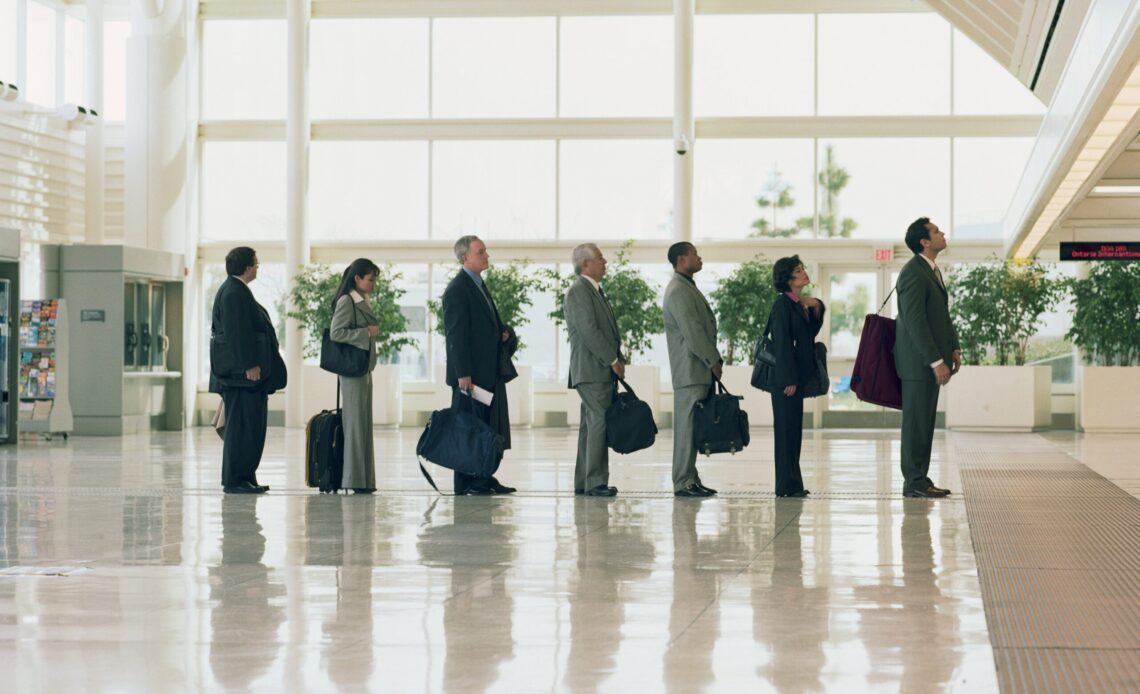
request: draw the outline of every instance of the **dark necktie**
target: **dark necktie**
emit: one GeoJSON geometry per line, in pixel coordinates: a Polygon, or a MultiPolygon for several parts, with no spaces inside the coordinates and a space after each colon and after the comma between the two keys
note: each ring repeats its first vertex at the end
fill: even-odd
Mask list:
{"type": "Polygon", "coordinates": [[[493,313],[495,312],[495,308],[493,300],[488,288],[485,282],[480,282],[479,285],[486,300],[493,313]]]}

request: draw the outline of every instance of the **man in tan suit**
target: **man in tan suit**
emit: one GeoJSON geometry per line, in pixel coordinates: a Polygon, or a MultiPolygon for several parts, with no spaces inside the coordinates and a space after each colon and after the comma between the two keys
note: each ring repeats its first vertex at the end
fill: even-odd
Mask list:
{"type": "Polygon", "coordinates": [[[599,248],[593,242],[578,245],[572,252],[573,271],[580,276],[569,288],[564,298],[564,313],[571,350],[568,387],[576,389],[581,399],[581,418],[574,480],[575,494],[609,497],[616,496],[617,488],[607,485],[609,476],[605,413],[612,401],[614,377],[624,378],[624,366],[616,317],[599,283],[605,274],[607,262],[599,248]]]}
{"type": "Polygon", "coordinates": [[[702,269],[703,263],[695,247],[689,242],[677,242],[668,249],[668,259],[675,273],[665,291],[663,303],[664,322],[671,368],[674,397],[674,441],[672,478],[676,497],[705,497],[713,495],[717,491],[702,484],[696,469],[696,450],[693,440],[693,416],[696,404],[707,396],[714,379],[721,378],[723,361],[717,347],[717,323],[711,307],[693,280],[693,276],[702,269]]]}

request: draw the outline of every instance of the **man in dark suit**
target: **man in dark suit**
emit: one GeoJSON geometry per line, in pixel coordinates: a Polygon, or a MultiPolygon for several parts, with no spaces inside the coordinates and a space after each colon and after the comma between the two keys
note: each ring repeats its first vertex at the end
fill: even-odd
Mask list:
{"type": "Polygon", "coordinates": [[[256,473],[263,452],[266,432],[268,395],[285,387],[287,379],[286,367],[280,355],[277,337],[268,312],[257,302],[248,286],[257,276],[259,264],[254,248],[239,247],[231,250],[226,257],[227,279],[218,290],[213,304],[210,353],[211,366],[210,391],[222,394],[225,414],[222,483],[225,493],[263,494],[270,487],[257,484],[256,473]]]}
{"type": "Polygon", "coordinates": [[[915,256],[902,268],[897,281],[898,301],[897,333],[894,354],[896,368],[902,383],[902,419],[901,466],[904,482],[903,492],[906,497],[937,498],[949,495],[949,490],[936,487],[928,476],[939,391],[961,367],[960,345],[949,314],[947,289],[935,258],[947,247],[945,234],[925,216],[910,224],[904,240],[915,256]]]}
{"type": "Polygon", "coordinates": [[[599,283],[605,274],[607,262],[599,248],[593,242],[578,245],[572,252],[574,271],[579,277],[567,290],[563,302],[565,321],[571,350],[568,387],[577,390],[582,402],[574,486],[576,494],[609,497],[616,495],[618,489],[608,485],[609,473],[605,412],[612,402],[615,378],[623,378],[625,373],[616,316],[599,283]]]}
{"type": "MultiPolygon", "coordinates": [[[[481,275],[489,267],[489,256],[485,245],[478,237],[469,235],[459,238],[454,245],[454,252],[462,267],[446,288],[442,298],[446,346],[446,383],[453,388],[452,408],[473,406],[476,413],[503,437],[503,451],[511,447],[506,387],[507,382],[517,376],[510,359],[517,347],[517,338],[513,330],[502,322],[490,292],[481,275]],[[489,407],[477,402],[466,403],[460,399],[468,397],[476,386],[494,394],[489,407]]],[[[457,472],[454,476],[455,495],[512,494],[516,489],[501,484],[493,475],[481,478],[457,472]]]]}

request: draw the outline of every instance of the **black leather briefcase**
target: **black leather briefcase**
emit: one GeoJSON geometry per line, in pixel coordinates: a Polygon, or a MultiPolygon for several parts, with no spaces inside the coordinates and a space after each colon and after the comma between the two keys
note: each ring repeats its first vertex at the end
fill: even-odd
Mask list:
{"type": "Polygon", "coordinates": [[[615,380],[613,401],[607,409],[605,414],[607,446],[618,453],[627,454],[653,446],[658,431],[651,409],[648,404],[638,398],[628,384],[623,379],[615,380]],[[619,392],[617,386],[620,381],[626,392],[619,392]]]}
{"type": "Polygon", "coordinates": [[[750,442],[749,424],[747,414],[739,405],[744,397],[730,394],[718,378],[704,400],[698,402],[693,415],[694,444],[698,452],[708,455],[727,452],[735,453],[744,449],[750,442]]]}

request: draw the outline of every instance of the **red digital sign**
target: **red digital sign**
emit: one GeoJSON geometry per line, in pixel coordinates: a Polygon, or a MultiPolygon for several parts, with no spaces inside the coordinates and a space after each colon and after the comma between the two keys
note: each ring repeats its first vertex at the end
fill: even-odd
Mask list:
{"type": "Polygon", "coordinates": [[[1060,242],[1060,261],[1085,261],[1102,260],[1135,261],[1140,260],[1140,242],[1060,242]]]}

